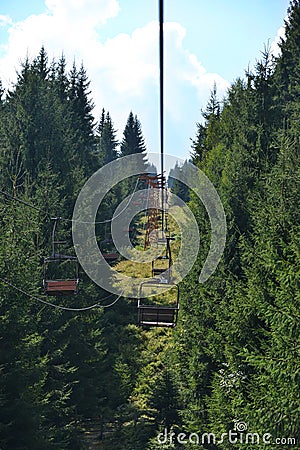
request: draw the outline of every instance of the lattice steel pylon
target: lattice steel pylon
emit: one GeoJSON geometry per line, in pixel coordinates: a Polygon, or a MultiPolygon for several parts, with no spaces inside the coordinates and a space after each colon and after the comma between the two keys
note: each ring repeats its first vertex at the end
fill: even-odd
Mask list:
{"type": "Polygon", "coordinates": [[[151,175],[145,174],[140,177],[147,183],[149,191],[148,200],[146,229],[144,245],[144,251],[152,244],[159,244],[159,220],[160,216],[161,192],[165,187],[165,178],[160,175],[151,175]]]}

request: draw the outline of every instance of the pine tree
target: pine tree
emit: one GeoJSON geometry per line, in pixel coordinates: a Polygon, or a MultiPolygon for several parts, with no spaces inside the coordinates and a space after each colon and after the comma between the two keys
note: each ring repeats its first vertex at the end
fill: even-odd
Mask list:
{"type": "MultiPolygon", "coordinates": [[[[123,134],[123,138],[120,145],[120,152],[119,156],[122,157],[134,154],[136,156],[135,160],[131,162],[131,173],[144,173],[146,165],[146,148],[144,140],[142,133],[141,124],[137,117],[133,115],[131,110],[123,134]]],[[[123,181],[121,187],[122,197],[126,197],[128,195],[133,192],[137,182],[137,178],[135,176],[123,181]]]]}
{"type": "Polygon", "coordinates": [[[286,127],[288,127],[290,118],[293,120],[299,118],[299,109],[298,102],[294,102],[299,96],[300,64],[300,34],[299,30],[300,18],[300,5],[299,0],[292,0],[288,9],[288,16],[285,22],[285,38],[281,40],[280,46],[281,54],[277,61],[275,74],[276,102],[278,118],[278,126],[282,127],[284,121],[286,127]]]}
{"type": "Polygon", "coordinates": [[[219,126],[220,118],[220,103],[217,97],[217,89],[215,82],[212,91],[205,110],[201,112],[204,119],[204,124],[200,123],[197,123],[197,132],[195,140],[192,141],[192,156],[194,164],[200,163],[205,159],[206,155],[210,150],[216,146],[220,139],[219,132],[220,124],[219,126]]]}
{"type": "Polygon", "coordinates": [[[63,53],[60,59],[56,64],[55,60],[53,63],[52,70],[53,71],[52,76],[52,81],[55,85],[58,93],[58,95],[62,102],[67,102],[68,98],[69,80],[66,71],[66,62],[64,54],[63,53]]]}
{"type": "Polygon", "coordinates": [[[74,61],[70,76],[69,96],[71,111],[72,129],[76,143],[73,148],[75,160],[79,167],[83,168],[84,176],[93,172],[97,169],[97,163],[95,142],[94,129],[94,119],[92,113],[94,106],[92,100],[88,97],[90,96],[89,83],[85,70],[82,64],[78,72],[74,61]]]}
{"type": "Polygon", "coordinates": [[[185,171],[185,168],[187,164],[187,161],[185,161],[182,167],[179,166],[177,160],[175,166],[175,167],[170,170],[168,180],[168,187],[172,189],[172,193],[176,195],[182,199],[185,202],[189,201],[190,197],[189,192],[189,188],[182,182],[177,178],[179,178],[181,173],[185,171]]]}
{"type": "Polygon", "coordinates": [[[100,137],[101,135],[102,134],[105,122],[105,116],[106,118],[105,110],[106,109],[102,108],[101,115],[98,126],[97,131],[100,137]]]}
{"type": "Polygon", "coordinates": [[[249,354],[249,361],[258,369],[256,379],[256,391],[253,396],[257,409],[256,419],[262,429],[268,422],[273,424],[273,433],[286,433],[299,438],[299,431],[296,424],[299,419],[299,399],[297,367],[299,360],[295,343],[299,340],[299,314],[298,310],[299,298],[299,260],[297,247],[299,240],[299,156],[297,146],[288,138],[282,138],[278,162],[272,171],[266,190],[267,197],[261,207],[261,214],[257,214],[257,221],[255,246],[262,258],[253,260],[254,272],[249,274],[249,281],[251,285],[252,298],[258,302],[257,308],[260,318],[265,322],[266,336],[264,346],[259,354],[253,355],[249,354]],[[268,236],[264,236],[262,227],[269,230],[268,236]],[[270,418],[266,413],[269,404],[270,418]],[[259,291],[253,292],[254,287],[259,287],[259,291]],[[260,282],[256,279],[259,273],[260,282]],[[281,394],[286,391],[285,397],[281,394]],[[265,401],[260,401],[263,396],[265,401]],[[262,372],[262,363],[264,368],[262,372]]]}
{"type": "MultiPolygon", "coordinates": [[[[38,330],[38,317],[39,307],[21,291],[17,291],[11,286],[7,282],[23,290],[37,295],[36,282],[34,275],[39,272],[39,255],[36,250],[34,236],[38,231],[37,217],[39,213],[2,196],[0,200],[1,220],[2,231],[0,241],[1,256],[0,263],[1,272],[0,289],[0,338],[2,342],[0,349],[1,371],[0,396],[0,437],[2,450],[29,448],[35,449],[46,448],[48,444],[43,415],[47,401],[44,397],[45,380],[47,375],[47,357],[41,355],[41,350],[43,339],[38,330]]],[[[19,195],[19,190],[10,190],[12,196],[19,195]]]]}
{"type": "Polygon", "coordinates": [[[118,155],[117,152],[118,142],[116,138],[116,130],[114,129],[112,121],[109,112],[105,113],[103,108],[97,131],[98,131],[98,152],[100,164],[101,166],[106,164],[116,159],[118,155]]]}
{"type": "MultiPolygon", "coordinates": [[[[16,286],[39,297],[43,278],[39,259],[49,253],[50,215],[60,215],[69,218],[77,187],[82,183],[81,162],[77,149],[76,135],[73,128],[75,111],[73,99],[69,96],[69,82],[65,75],[65,63],[63,58],[57,66],[54,61],[49,69],[45,52],[43,48],[33,63],[26,59],[15,86],[1,105],[0,120],[1,134],[0,151],[1,173],[1,186],[13,196],[35,206],[24,209],[23,204],[13,202],[11,210],[7,211],[7,205],[3,206],[0,266],[16,286]],[[34,227],[29,219],[33,219],[34,227]]],[[[87,417],[94,417],[103,406],[103,392],[108,389],[94,373],[101,374],[106,349],[101,343],[101,312],[91,313],[89,317],[71,315],[30,300],[27,296],[1,283],[1,313],[6,322],[1,329],[1,334],[5,333],[9,343],[5,351],[1,353],[1,362],[5,375],[0,386],[1,398],[1,444],[4,448],[50,448],[81,448],[80,431],[75,421],[87,417]]],[[[105,293],[89,289],[89,283],[74,301],[73,307],[95,304],[105,293]]],[[[74,79],[75,94],[84,91],[84,74],[82,70],[74,79]]],[[[70,230],[71,222],[65,220],[63,228],[64,238],[70,230]]],[[[83,107],[81,120],[85,120],[83,107]]],[[[84,169],[92,171],[86,163],[84,169]]]]}
{"type": "Polygon", "coordinates": [[[137,117],[133,115],[131,110],[123,133],[123,137],[120,148],[120,156],[124,156],[132,154],[136,154],[140,156],[140,159],[137,164],[141,172],[143,172],[145,166],[145,162],[146,154],[145,156],[146,149],[145,142],[143,136],[140,122],[137,117]]]}

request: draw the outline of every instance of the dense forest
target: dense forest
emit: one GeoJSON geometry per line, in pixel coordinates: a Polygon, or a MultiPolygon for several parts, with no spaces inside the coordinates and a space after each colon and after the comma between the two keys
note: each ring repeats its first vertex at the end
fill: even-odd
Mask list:
{"type": "MultiPolygon", "coordinates": [[[[210,245],[210,227],[206,212],[198,198],[181,183],[173,181],[172,191],[187,201],[197,220],[201,241],[199,256],[191,272],[180,284],[180,307],[178,323],[174,329],[154,328],[147,330],[137,325],[136,299],[122,298],[111,308],[87,308],[108,296],[82,272],[79,295],[66,299],[53,300],[53,307],[42,303],[43,258],[51,253],[51,217],[62,217],[59,228],[65,252],[73,252],[71,236],[73,206],[79,192],[85,182],[97,169],[122,156],[147,151],[139,119],[130,109],[122,140],[118,142],[113,120],[105,108],[99,118],[94,117],[88,77],[83,65],[67,71],[65,57],[50,62],[43,46],[34,60],[24,59],[15,84],[8,92],[1,88],[0,119],[0,200],[1,222],[0,249],[0,450],[107,449],[125,450],[265,448],[300,449],[300,257],[299,192],[300,168],[300,0],[292,0],[285,25],[285,39],[280,43],[281,53],[275,59],[267,46],[253,69],[233,82],[224,99],[220,100],[215,86],[196,128],[191,148],[191,161],[210,178],[220,195],[227,217],[227,241],[225,251],[217,270],[205,284],[198,284],[198,278],[210,245]],[[56,306],[87,309],[83,311],[69,311],[56,306]]],[[[129,181],[114,188],[105,199],[99,212],[102,220],[109,219],[122,198],[131,192],[133,182],[129,181]]],[[[99,226],[99,238],[106,239],[107,228],[99,226]]]]}

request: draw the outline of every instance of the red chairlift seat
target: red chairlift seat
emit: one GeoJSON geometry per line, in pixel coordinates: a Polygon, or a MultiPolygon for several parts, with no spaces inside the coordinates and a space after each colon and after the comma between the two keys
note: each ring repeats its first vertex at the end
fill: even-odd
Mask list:
{"type": "Polygon", "coordinates": [[[52,235],[52,253],[50,257],[44,258],[44,262],[43,266],[44,272],[43,282],[44,290],[44,294],[52,296],[69,295],[69,296],[78,294],[79,276],[79,266],[77,258],[74,256],[62,255],[56,248],[66,242],[55,239],[57,225],[61,217],[52,217],[53,224],[52,235]],[[65,272],[67,268],[73,268],[64,279],[61,278],[61,271],[65,272]],[[52,271],[52,275],[48,265],[52,264],[52,268],[56,266],[56,271],[52,271]],[[64,267],[60,267],[61,263],[64,267]],[[57,276],[57,272],[60,276],[57,276]]]}
{"type": "Polygon", "coordinates": [[[100,244],[100,249],[103,257],[106,261],[111,262],[117,261],[120,255],[115,250],[114,252],[115,248],[114,242],[112,238],[105,238],[100,244]]]}
{"type": "Polygon", "coordinates": [[[117,253],[103,253],[103,256],[106,261],[115,261],[119,258],[119,254],[117,253]]]}
{"type": "Polygon", "coordinates": [[[70,280],[72,279],[68,280],[45,280],[44,283],[45,292],[46,294],[51,296],[64,295],[76,295],[78,292],[78,288],[79,280],[77,279],[70,280]]]}
{"type": "Polygon", "coordinates": [[[44,277],[43,281],[44,291],[46,295],[53,296],[58,296],[62,295],[69,296],[78,294],[79,280],[79,269],[78,262],[76,257],[64,255],[56,254],[44,259],[44,277]],[[75,263],[74,273],[74,277],[72,278],[59,279],[55,277],[54,279],[52,278],[48,279],[48,275],[47,270],[50,263],[58,264],[63,261],[68,264],[75,263]]]}

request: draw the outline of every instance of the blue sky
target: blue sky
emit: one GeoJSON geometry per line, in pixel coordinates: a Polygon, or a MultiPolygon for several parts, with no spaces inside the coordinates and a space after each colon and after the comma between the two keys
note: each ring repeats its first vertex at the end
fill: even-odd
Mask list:
{"type": "MultiPolygon", "coordinates": [[[[25,56],[34,57],[43,44],[50,58],[58,58],[63,51],[71,65],[75,57],[79,66],[83,62],[91,82],[92,97],[96,106],[94,111],[95,119],[99,117],[102,107],[109,111],[120,139],[130,110],[140,119],[148,151],[158,151],[158,55],[157,0],[0,0],[0,76],[5,88],[16,80],[16,72],[25,56]]],[[[215,80],[221,100],[227,89],[236,78],[243,75],[248,66],[253,67],[268,40],[276,53],[276,39],[283,34],[283,24],[289,4],[289,0],[165,0],[165,120],[166,152],[184,158],[189,156],[191,139],[195,136],[197,122],[201,121],[201,111],[205,106],[215,80]]]]}

